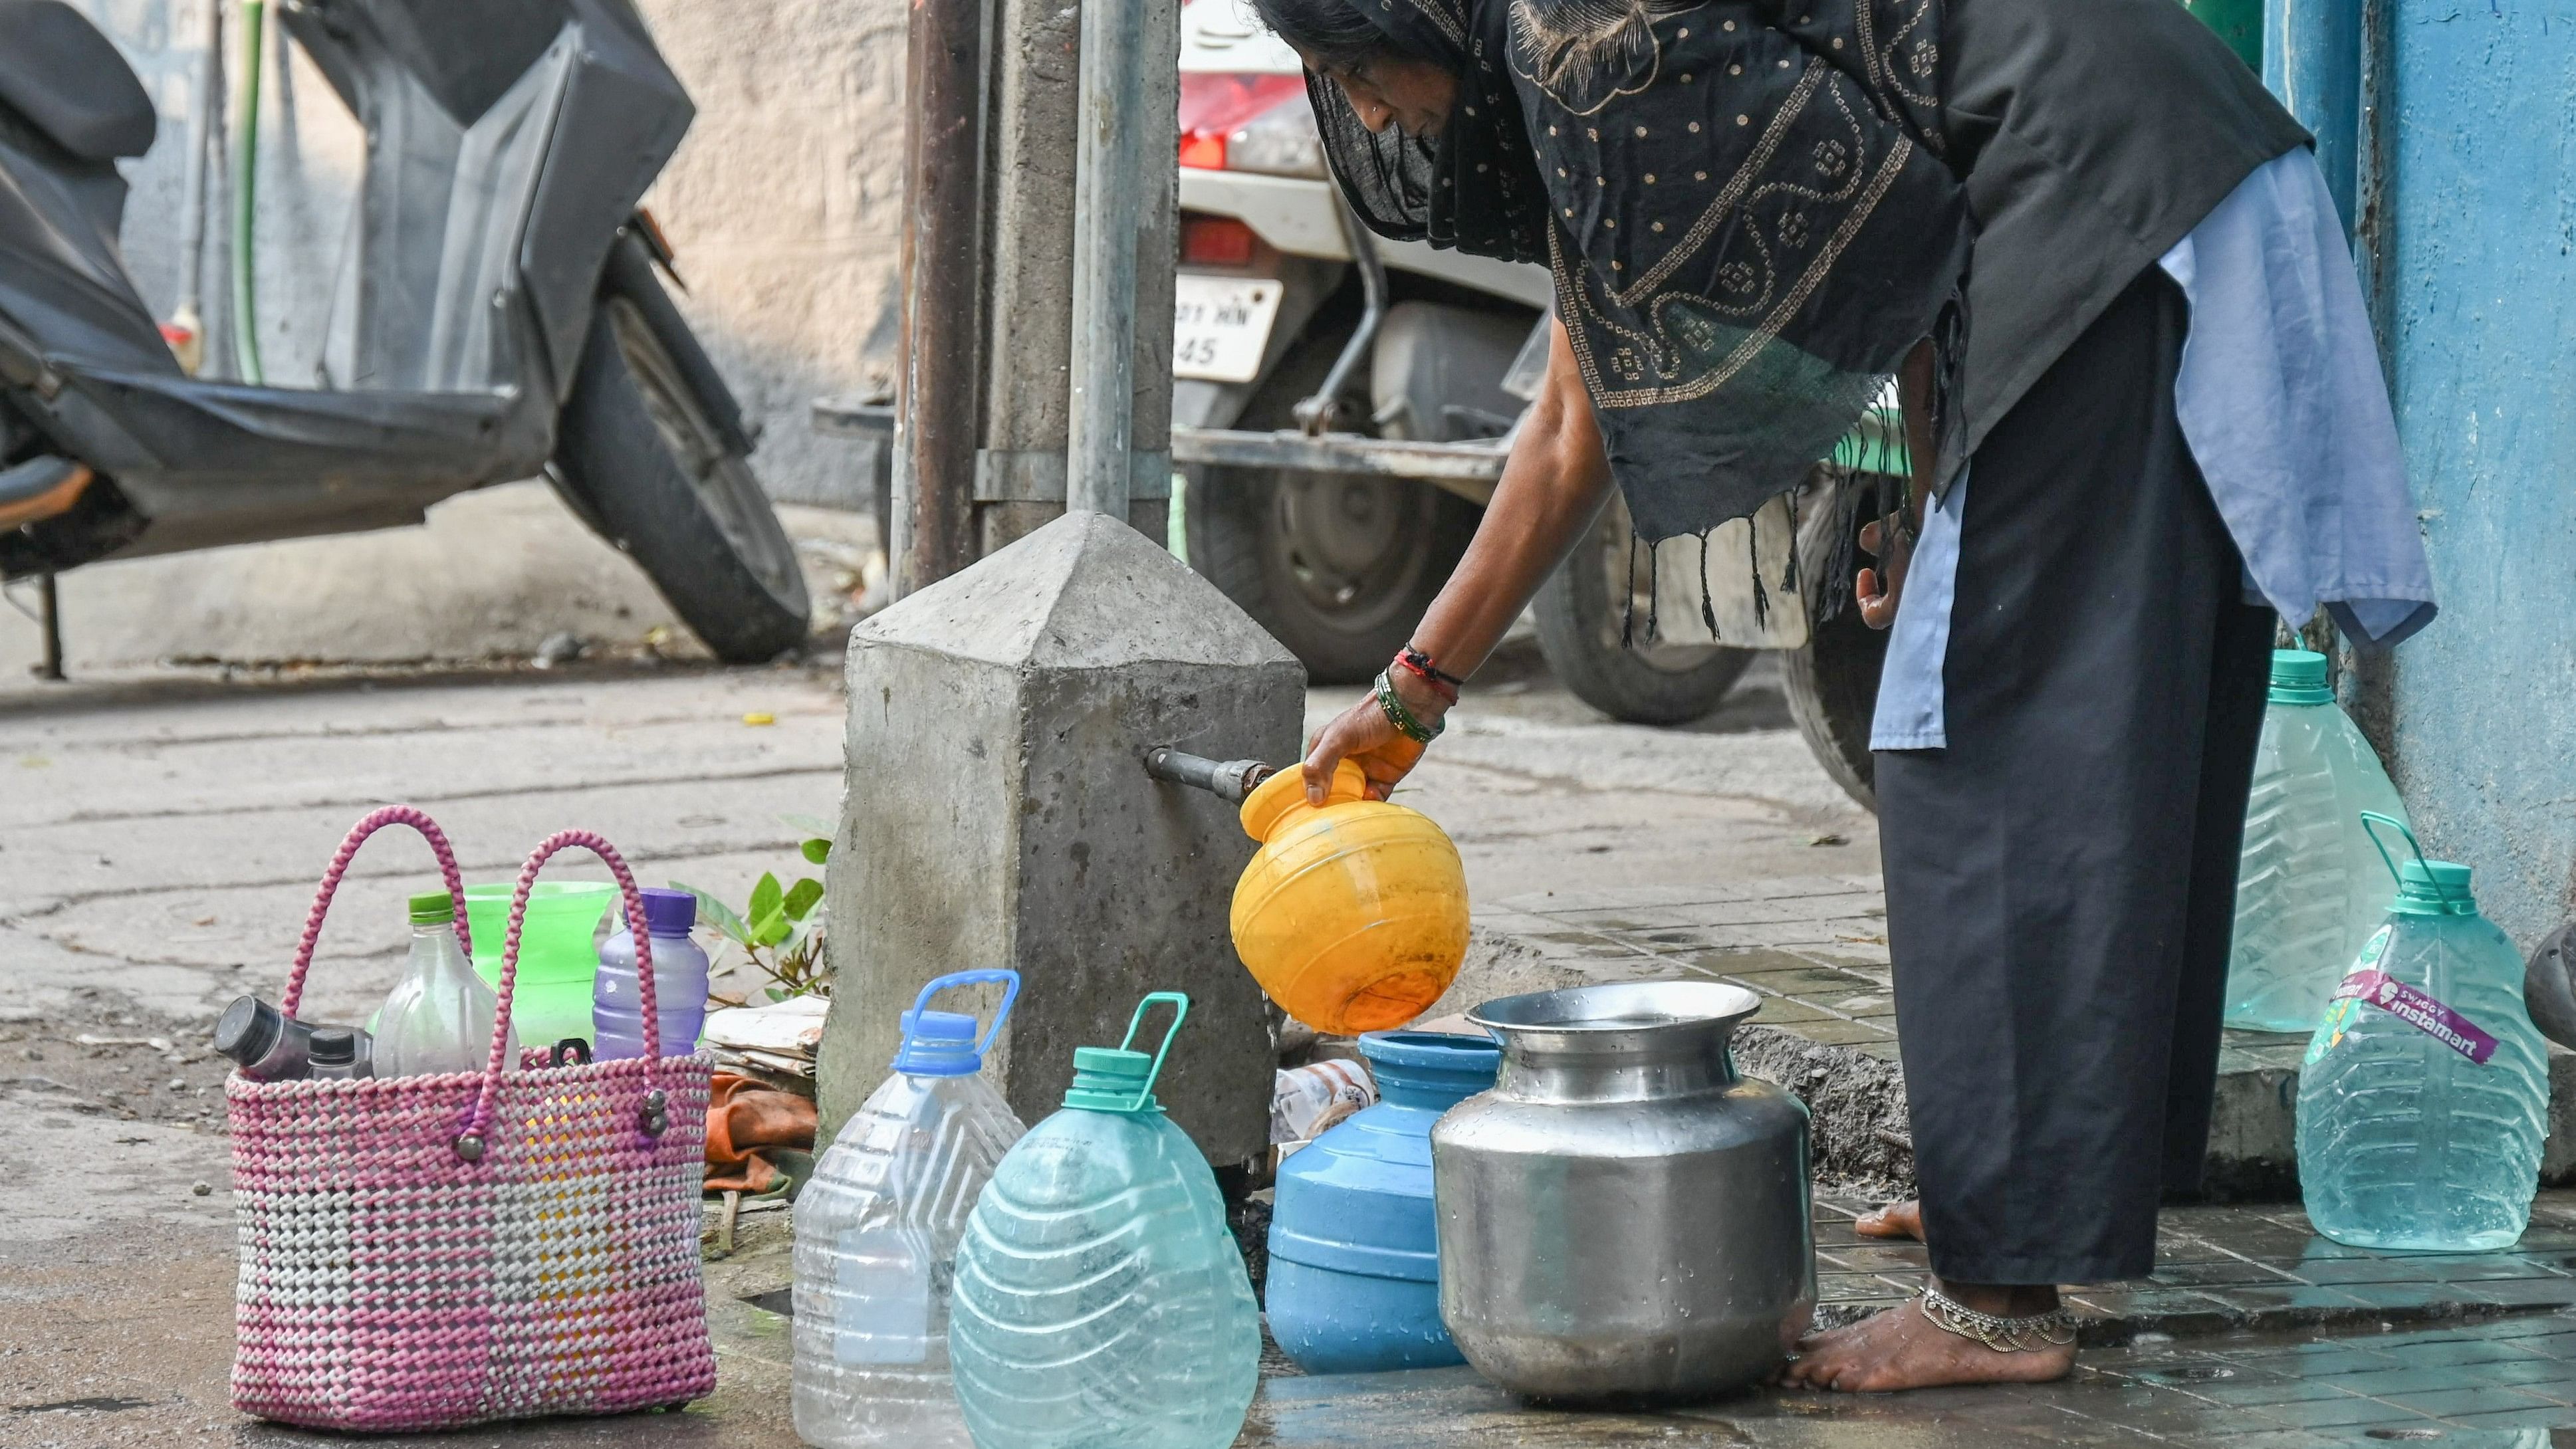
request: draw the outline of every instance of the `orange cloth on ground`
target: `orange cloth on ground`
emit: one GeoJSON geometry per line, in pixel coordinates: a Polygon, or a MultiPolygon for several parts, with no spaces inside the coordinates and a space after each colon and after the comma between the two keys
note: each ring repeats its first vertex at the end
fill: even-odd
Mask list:
{"type": "Polygon", "coordinates": [[[707,1120],[705,1189],[712,1191],[735,1190],[753,1193],[767,1192],[781,1180],[781,1171],[762,1154],[771,1149],[812,1150],[819,1125],[813,1100],[773,1088],[738,1073],[715,1073],[707,1120]]]}

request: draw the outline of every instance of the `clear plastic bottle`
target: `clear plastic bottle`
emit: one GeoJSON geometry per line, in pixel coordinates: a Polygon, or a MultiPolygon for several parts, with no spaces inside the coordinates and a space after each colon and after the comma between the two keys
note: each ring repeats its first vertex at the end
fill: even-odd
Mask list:
{"type": "Polygon", "coordinates": [[[2536,1189],[2550,1093],[2545,1047],[2523,1004],[2524,962],[2501,931],[2476,912],[2469,867],[2417,857],[2399,871],[2399,892],[2382,926],[2363,947],[2312,1038],[2301,1075],[2296,1127],[2298,1167],[2308,1216],[2318,1231],[2342,1244],[2378,1250],[2491,1251],[2512,1245],[2524,1232],[2536,1189]]]}
{"type": "MultiPolygon", "coordinates": [[[[434,1073],[483,1072],[500,1006],[496,993],[474,973],[454,931],[452,899],[442,891],[411,896],[409,903],[412,938],[405,970],[375,1017],[372,1075],[381,1078],[434,1073]]],[[[518,1068],[520,1044],[514,1028],[508,1036],[504,1070],[518,1068]]]]}
{"type": "MultiPolygon", "coordinates": [[[[644,888],[641,892],[650,939],[661,1053],[666,1057],[692,1054],[704,1025],[710,970],[709,956],[692,939],[697,899],[687,891],[644,888]]],[[[593,1052],[595,1061],[641,1058],[645,1049],[635,949],[630,927],[623,922],[600,948],[598,969],[593,979],[593,1052]]]]}
{"type": "Polygon", "coordinates": [[[2360,821],[2365,810],[2403,821],[2404,810],[2377,757],[2359,731],[2333,702],[2322,653],[2282,649],[2273,654],[2271,686],[2249,801],[2238,886],[2225,1018],[2228,1026],[2256,1030],[2310,1033],[2355,954],[2384,918],[2387,899],[2384,869],[2360,821]]]}
{"type": "Polygon", "coordinates": [[[799,1438],[823,1449],[971,1449],[949,1374],[949,1290],[968,1215],[998,1162],[1026,1130],[979,1071],[1020,989],[1016,971],[962,972],[932,980],[902,1020],[904,1036],[890,1075],[840,1131],[795,1203],[792,1414],[799,1438]],[[972,1016],[926,1010],[931,997],[952,986],[1004,983],[1003,1001],[980,1044],[972,1016]]]}
{"type": "MultiPolygon", "coordinates": [[[[1164,1058],[1121,1049],[1078,1048],[1064,1108],[1031,1130],[1003,1160],[975,1209],[958,1258],[950,1331],[951,1362],[960,1406],[979,1449],[1225,1449],[1237,1438],[1258,1383],[1260,1344],[1258,1309],[1211,1170],[1185,1134],[1165,1117],[1151,1090],[1164,1058]]],[[[1155,1001],[1174,1004],[1176,1032],[1188,1001],[1177,993],[1155,993],[1139,1006],[1136,1022],[1155,1001]]]]}

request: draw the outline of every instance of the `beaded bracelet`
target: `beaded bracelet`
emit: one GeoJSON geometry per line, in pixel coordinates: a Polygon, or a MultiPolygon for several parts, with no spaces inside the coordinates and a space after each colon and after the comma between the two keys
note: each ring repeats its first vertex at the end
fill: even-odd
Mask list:
{"type": "Polygon", "coordinates": [[[1393,662],[1394,667],[1399,667],[1419,678],[1437,695],[1453,707],[1459,702],[1459,686],[1464,682],[1440,671],[1430,657],[1417,648],[1408,646],[1398,653],[1393,662]]]}
{"type": "Polygon", "coordinates": [[[1426,745],[1436,739],[1445,728],[1445,720],[1435,726],[1425,726],[1401,699],[1394,688],[1390,673],[1382,671],[1375,681],[1375,697],[1382,711],[1397,731],[1411,740],[1426,745]]]}

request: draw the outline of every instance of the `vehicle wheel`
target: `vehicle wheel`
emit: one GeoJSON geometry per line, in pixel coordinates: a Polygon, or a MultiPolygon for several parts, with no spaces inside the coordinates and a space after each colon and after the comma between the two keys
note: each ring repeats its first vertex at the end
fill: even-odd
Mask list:
{"type": "MultiPolygon", "coordinates": [[[[1482,511],[1463,499],[1415,481],[1359,475],[1205,466],[1190,472],[1184,525],[1190,563],[1301,660],[1317,683],[1353,683],[1372,679],[1402,647],[1463,553],[1482,511]]],[[[1301,341],[1249,404],[1236,426],[1253,431],[1293,426],[1292,406],[1320,384],[1344,338],[1328,331],[1301,341]]]]}
{"type": "Polygon", "coordinates": [[[1630,520],[1624,501],[1614,492],[1591,531],[1542,588],[1534,604],[1539,646],[1555,676],[1582,701],[1623,722],[1656,725],[1686,724],[1712,713],[1752,660],[1754,651],[1703,644],[1676,644],[1642,639],[1650,605],[1650,572],[1641,551],[1632,557],[1630,520]]]}
{"type": "MultiPolygon", "coordinates": [[[[1837,614],[1813,631],[1806,647],[1784,652],[1782,670],[1787,706],[1794,722],[1824,771],[1859,804],[1875,813],[1874,764],[1868,742],[1881,670],[1888,644],[1888,631],[1870,629],[1847,599],[1837,614]]],[[[1810,578],[1827,578],[1834,542],[1828,529],[1817,529],[1801,540],[1802,567],[1810,578]]],[[[1855,510],[1850,525],[1855,531],[1867,520],[1863,510],[1855,510]]],[[[1842,486],[1869,486],[1865,478],[1842,486]]]]}
{"type": "Polygon", "coordinates": [[[727,451],[674,361],[633,301],[611,293],[603,296],[585,346],[580,370],[561,417],[555,469],[577,515],[635,560],[675,612],[718,658],[729,663],[763,662],[803,643],[809,626],[809,599],[795,549],[746,458],[727,451]]]}

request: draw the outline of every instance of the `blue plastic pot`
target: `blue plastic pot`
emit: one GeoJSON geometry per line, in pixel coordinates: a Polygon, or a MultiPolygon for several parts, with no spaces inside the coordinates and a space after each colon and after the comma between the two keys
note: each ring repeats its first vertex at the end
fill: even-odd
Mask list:
{"type": "Polygon", "coordinates": [[[1429,1133],[1449,1107],[1494,1085],[1500,1058],[1498,1045],[1480,1038],[1419,1031],[1364,1034],[1357,1045],[1374,1070],[1381,1101],[1335,1126],[1281,1168],[1268,1243],[1267,1315],[1274,1340],[1302,1369],[1319,1374],[1382,1371],[1463,1363],[1440,1318],[1436,1230],[1429,1133]]]}

